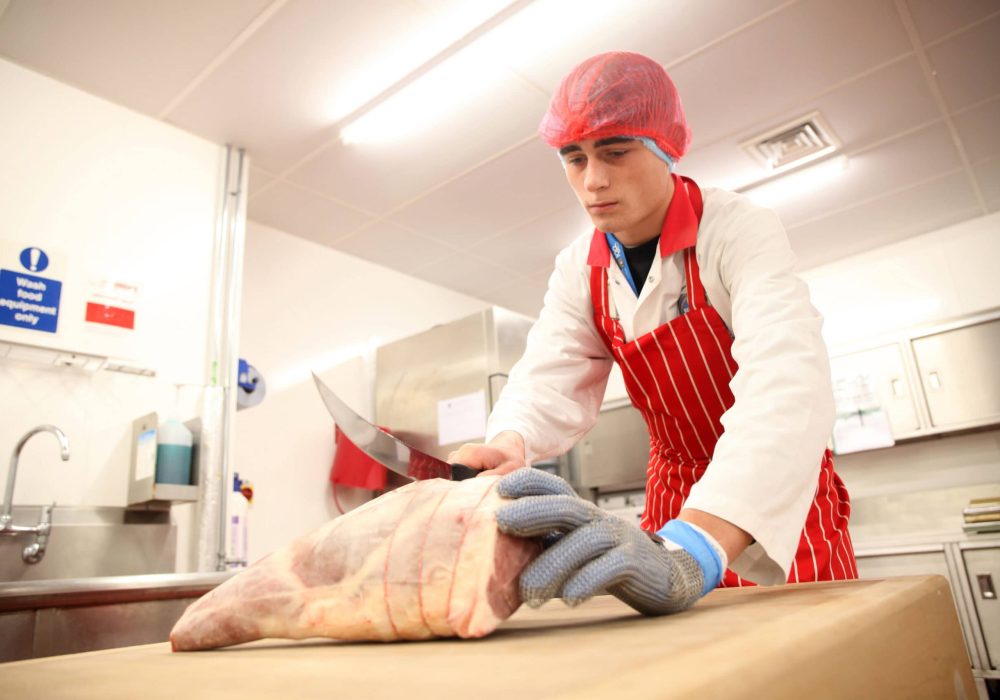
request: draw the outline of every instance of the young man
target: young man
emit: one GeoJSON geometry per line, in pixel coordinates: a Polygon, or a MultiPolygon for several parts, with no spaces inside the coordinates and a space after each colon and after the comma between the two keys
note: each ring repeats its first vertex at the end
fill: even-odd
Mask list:
{"type": "Polygon", "coordinates": [[[826,446],[835,417],[829,363],[821,333],[821,318],[810,302],[806,285],[793,274],[794,258],[777,215],[734,194],[697,185],[672,171],[689,144],[690,134],[674,84],[659,64],[638,54],[616,52],[594,56],[576,67],[561,83],[540,126],[541,137],[560,154],[569,184],[597,228],[560,252],[538,322],[489,420],[488,443],[463,445],[450,460],[501,474],[500,493],[516,500],[497,513],[500,529],[521,536],[546,536],[551,545],[521,577],[522,597],[535,605],[557,594],[572,605],[606,589],[645,614],[681,611],[714,587],[857,578],[856,566],[847,527],[849,501],[826,446]],[[642,531],[580,499],[564,481],[523,465],[567,451],[596,421],[612,361],[621,366],[629,396],[647,422],[651,444],[642,531]]]}

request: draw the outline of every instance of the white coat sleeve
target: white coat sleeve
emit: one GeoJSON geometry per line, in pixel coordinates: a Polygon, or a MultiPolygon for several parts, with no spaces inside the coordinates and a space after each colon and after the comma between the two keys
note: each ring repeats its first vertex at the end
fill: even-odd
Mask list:
{"type": "Polygon", "coordinates": [[[525,353],[514,366],[488,421],[487,441],[503,431],[515,431],[524,438],[527,463],[562,454],[571,448],[596,422],[613,360],[595,329],[589,286],[584,239],[560,252],[550,279],[540,316],[528,334],[525,353]]]}
{"type": "Polygon", "coordinates": [[[739,367],[730,384],[736,401],[721,419],[724,428],[704,477],[692,488],[685,507],[703,510],[731,522],[751,534],[756,542],[729,565],[738,574],[762,584],[785,583],[818,482],[820,463],[832,429],[835,413],[828,355],[821,333],[822,317],[810,302],[807,285],[794,274],[795,260],[781,222],[773,211],[752,206],[741,198],[728,202],[727,231],[699,262],[702,270],[718,270],[732,304],[733,355],[739,367]]]}

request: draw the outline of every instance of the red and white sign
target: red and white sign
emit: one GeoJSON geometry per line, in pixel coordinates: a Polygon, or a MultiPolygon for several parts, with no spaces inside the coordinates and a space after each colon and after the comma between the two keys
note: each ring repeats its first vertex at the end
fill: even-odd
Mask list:
{"type": "Polygon", "coordinates": [[[126,283],[109,281],[103,281],[92,285],[92,292],[86,304],[85,317],[86,322],[117,327],[130,330],[135,330],[135,308],[138,291],[138,287],[126,283]]]}

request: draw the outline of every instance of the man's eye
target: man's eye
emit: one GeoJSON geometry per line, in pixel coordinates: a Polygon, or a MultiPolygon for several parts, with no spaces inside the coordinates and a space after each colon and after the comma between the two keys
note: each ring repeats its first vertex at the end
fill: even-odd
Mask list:
{"type": "Polygon", "coordinates": [[[585,158],[581,156],[572,157],[566,158],[564,162],[568,165],[579,166],[585,162],[585,158]]]}
{"type": "Polygon", "coordinates": [[[607,155],[614,158],[620,158],[624,156],[628,151],[627,149],[618,150],[608,151],[607,155]]]}

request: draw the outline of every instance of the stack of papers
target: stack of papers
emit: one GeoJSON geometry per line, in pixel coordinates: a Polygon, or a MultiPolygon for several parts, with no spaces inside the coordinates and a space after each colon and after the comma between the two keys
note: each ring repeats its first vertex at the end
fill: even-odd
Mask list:
{"type": "Polygon", "coordinates": [[[963,516],[964,520],[963,531],[975,533],[1000,531],[1000,496],[970,499],[969,506],[963,509],[963,516]]]}

